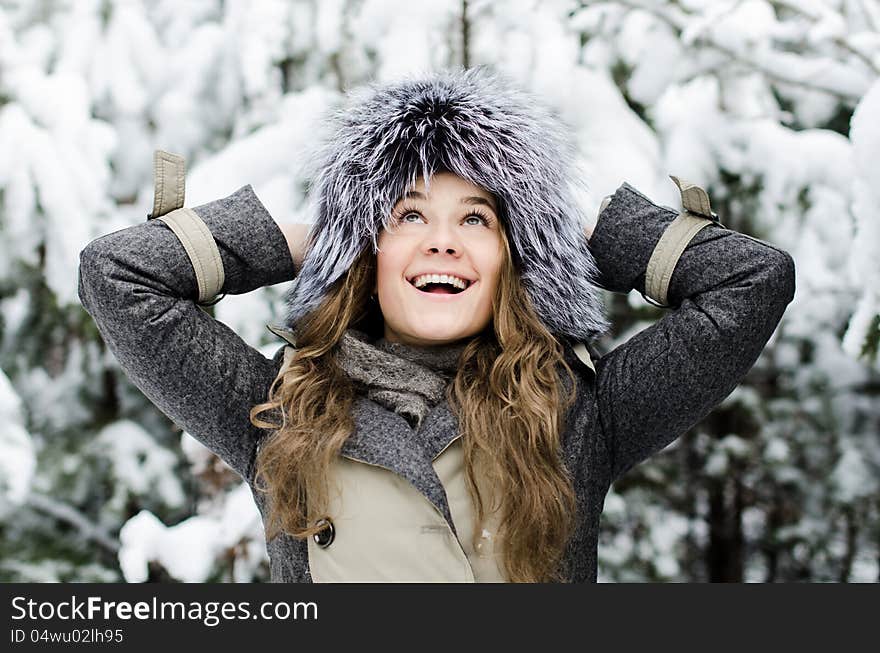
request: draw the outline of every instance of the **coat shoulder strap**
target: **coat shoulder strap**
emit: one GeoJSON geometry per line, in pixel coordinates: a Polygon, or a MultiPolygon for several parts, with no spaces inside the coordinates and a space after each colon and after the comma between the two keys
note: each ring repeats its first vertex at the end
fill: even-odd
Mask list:
{"type": "Polygon", "coordinates": [[[154,153],[154,199],[152,212],[147,216],[148,220],[159,219],[171,229],[181,242],[193,266],[197,282],[199,295],[197,302],[201,305],[211,305],[223,298],[220,293],[225,281],[225,274],[219,249],[208,227],[199,215],[191,209],[183,208],[185,193],[185,160],[182,156],[157,149],[154,153]]]}

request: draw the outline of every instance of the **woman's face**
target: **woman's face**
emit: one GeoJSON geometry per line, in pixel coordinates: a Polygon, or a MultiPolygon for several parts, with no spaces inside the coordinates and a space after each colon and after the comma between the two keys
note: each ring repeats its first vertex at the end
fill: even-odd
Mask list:
{"type": "Polygon", "coordinates": [[[423,178],[419,178],[414,188],[394,206],[391,228],[380,231],[378,242],[376,291],[384,321],[384,334],[387,341],[424,346],[447,344],[475,335],[486,327],[492,316],[492,307],[502,264],[503,244],[496,202],[490,193],[450,172],[438,172],[431,178],[430,193],[425,193],[423,178]],[[452,285],[447,276],[446,283],[424,285],[423,275],[445,275],[456,276],[455,285],[462,279],[466,288],[462,291],[452,285]]]}

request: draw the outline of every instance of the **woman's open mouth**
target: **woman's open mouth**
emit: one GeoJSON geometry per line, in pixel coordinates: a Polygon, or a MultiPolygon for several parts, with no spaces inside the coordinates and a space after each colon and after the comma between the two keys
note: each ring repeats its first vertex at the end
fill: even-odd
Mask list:
{"type": "MultiPolygon", "coordinates": [[[[467,293],[478,281],[472,281],[460,279],[451,279],[432,281],[419,277],[408,280],[409,285],[413,287],[420,295],[436,299],[450,299],[455,296],[467,293]]],[[[435,280],[438,275],[434,275],[435,280]]]]}

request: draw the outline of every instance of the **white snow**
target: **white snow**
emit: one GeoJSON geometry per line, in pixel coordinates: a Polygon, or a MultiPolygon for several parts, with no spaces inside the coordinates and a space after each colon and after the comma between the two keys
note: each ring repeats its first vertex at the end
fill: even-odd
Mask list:
{"type": "MultiPolygon", "coordinates": [[[[880,83],[878,79],[860,102],[852,118],[851,139],[853,146],[856,171],[856,177],[853,182],[853,195],[852,210],[855,220],[853,247],[847,268],[851,282],[862,291],[843,340],[844,351],[854,358],[860,358],[870,323],[880,314],[880,212],[880,170],[877,165],[877,154],[880,150],[880,83]]],[[[880,369],[880,356],[875,362],[876,369],[880,369]]]]}
{"type": "Polygon", "coordinates": [[[837,463],[832,474],[832,478],[835,486],[838,499],[843,502],[850,502],[859,497],[876,497],[880,488],[876,472],[867,463],[862,452],[852,443],[844,440],[843,453],[837,463]]]}
{"type": "Polygon", "coordinates": [[[244,546],[244,552],[236,556],[232,579],[239,583],[251,578],[256,568],[266,560],[261,521],[249,488],[246,484],[241,484],[228,493],[220,509],[212,514],[195,516],[172,526],[165,526],[154,514],[144,510],[126,522],[120,533],[119,560],[126,582],[144,582],[148,574],[148,563],[152,561],[160,563],[172,577],[183,582],[205,582],[216,570],[216,559],[234,547],[244,546]]]}
{"type": "MultiPolygon", "coordinates": [[[[178,507],[182,505],[185,498],[179,478],[175,472],[176,458],[173,453],[157,445],[154,439],[139,425],[129,420],[123,420],[112,423],[101,430],[95,441],[95,445],[105,452],[111,462],[114,475],[119,483],[118,488],[139,495],[156,494],[168,507],[178,507]]],[[[117,492],[114,502],[124,502],[126,497],[117,492]]]]}
{"type": "Polygon", "coordinates": [[[0,423],[3,427],[0,431],[0,491],[0,515],[5,511],[6,504],[18,505],[26,500],[36,467],[36,452],[31,436],[25,428],[21,402],[6,374],[0,369],[0,423]]]}

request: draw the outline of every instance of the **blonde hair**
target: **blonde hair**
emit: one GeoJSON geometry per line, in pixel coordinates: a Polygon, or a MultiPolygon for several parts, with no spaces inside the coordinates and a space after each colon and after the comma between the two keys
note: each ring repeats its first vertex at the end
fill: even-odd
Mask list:
{"type": "MultiPolygon", "coordinates": [[[[538,318],[515,270],[506,234],[502,226],[503,260],[490,326],[472,338],[461,354],[459,368],[447,391],[447,401],[459,420],[468,491],[477,512],[471,541],[476,546],[486,511],[474,474],[479,472],[499,499],[502,518],[494,546],[502,554],[505,575],[510,582],[566,581],[561,565],[572,532],[577,506],[572,480],[561,456],[561,436],[566,409],[574,402],[575,377],[563,357],[561,345],[538,318]],[[570,384],[566,394],[559,367],[567,374],[570,384]]],[[[256,485],[269,499],[266,535],[269,540],[282,531],[295,538],[308,538],[322,528],[306,522],[309,514],[324,514],[329,502],[328,471],[354,427],[351,408],[355,393],[352,383],[336,362],[337,344],[350,326],[381,336],[382,318],[378,307],[371,307],[370,296],[376,276],[375,257],[368,246],[319,306],[299,322],[296,329],[297,347],[289,367],[272,382],[267,401],[250,409],[252,424],[270,430],[259,451],[256,463],[256,485]],[[259,416],[270,411],[281,420],[269,423],[259,416]]]]}

